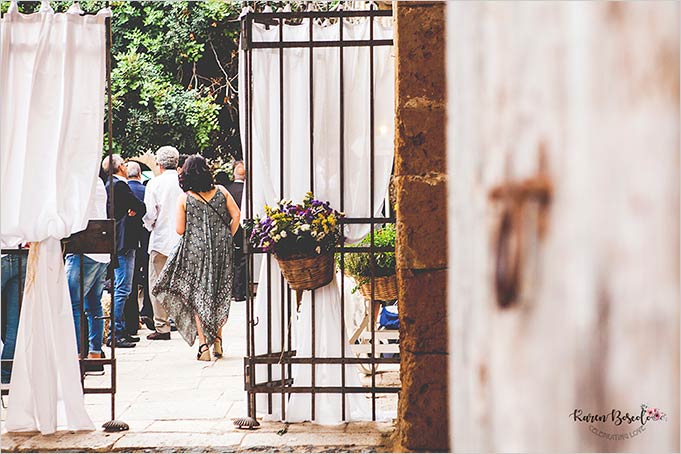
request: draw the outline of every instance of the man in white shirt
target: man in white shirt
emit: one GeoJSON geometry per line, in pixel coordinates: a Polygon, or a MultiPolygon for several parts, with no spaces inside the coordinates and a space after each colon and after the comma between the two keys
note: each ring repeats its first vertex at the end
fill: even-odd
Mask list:
{"type": "MultiPolygon", "coordinates": [[[[165,146],[158,149],[156,153],[156,160],[162,174],[151,179],[147,185],[144,200],[147,210],[143,220],[145,228],[151,232],[149,243],[149,265],[148,269],[149,281],[149,290],[153,288],[170,254],[181,238],[176,232],[177,197],[182,193],[179,183],[177,170],[179,155],[178,150],[171,146],[165,146]]],[[[150,293],[154,313],[155,331],[146,337],[151,340],[169,340],[171,328],[168,313],[161,303],[161,299],[150,293]]]]}

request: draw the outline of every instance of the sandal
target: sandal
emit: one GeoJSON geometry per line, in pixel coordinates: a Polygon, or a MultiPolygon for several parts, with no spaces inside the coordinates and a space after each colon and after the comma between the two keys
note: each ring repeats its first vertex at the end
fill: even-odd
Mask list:
{"type": "Polygon", "coordinates": [[[216,358],[221,358],[223,355],[222,345],[222,341],[221,337],[217,336],[214,342],[213,349],[213,353],[216,358]]]}
{"type": "Polygon", "coordinates": [[[208,345],[204,343],[199,346],[199,350],[197,356],[197,360],[202,361],[209,361],[211,360],[209,347],[208,345]],[[206,348],[202,350],[203,346],[204,347],[206,348]]]}

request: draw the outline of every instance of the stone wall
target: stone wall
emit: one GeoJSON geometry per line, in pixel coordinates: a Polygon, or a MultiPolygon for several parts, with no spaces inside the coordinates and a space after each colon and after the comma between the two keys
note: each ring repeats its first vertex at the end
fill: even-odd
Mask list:
{"type": "Polygon", "coordinates": [[[396,34],[396,145],[395,186],[397,198],[397,246],[401,336],[401,370],[402,390],[399,403],[398,441],[402,448],[413,450],[448,451],[447,371],[446,288],[447,271],[445,102],[445,4],[438,2],[395,2],[396,34]]]}

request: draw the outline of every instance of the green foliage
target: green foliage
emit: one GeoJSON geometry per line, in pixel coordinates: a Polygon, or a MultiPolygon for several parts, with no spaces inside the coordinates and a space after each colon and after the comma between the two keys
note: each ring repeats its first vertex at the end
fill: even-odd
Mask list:
{"type": "MultiPolygon", "coordinates": [[[[160,2],[112,1],[112,81],[113,139],[115,151],[128,158],[170,143],[186,154],[200,153],[209,158],[241,158],[240,142],[238,130],[238,97],[236,85],[238,77],[238,42],[240,27],[238,19],[242,6],[239,1],[208,0],[199,2],[187,1],[164,1],[160,2]]],[[[105,6],[105,1],[80,1],[81,9],[92,14],[105,6]]],[[[31,13],[39,9],[40,2],[19,2],[19,10],[24,13],[31,13]]],[[[55,11],[64,12],[71,6],[72,1],[59,1],[50,3],[55,11]]],[[[3,13],[8,9],[9,3],[3,1],[0,6],[3,13]]]]}
{"type": "Polygon", "coordinates": [[[200,2],[178,1],[152,2],[114,2],[112,7],[114,14],[112,24],[114,65],[112,91],[114,99],[114,137],[118,151],[127,157],[168,144],[174,145],[184,154],[200,153],[209,158],[220,157],[241,156],[238,132],[238,99],[236,90],[239,23],[237,19],[241,8],[240,3],[213,0],[200,2]]]}
{"type": "MultiPolygon", "coordinates": [[[[355,278],[358,284],[357,287],[369,282],[372,274],[372,262],[371,253],[367,252],[347,252],[344,259],[345,272],[355,278]]],[[[374,254],[374,277],[380,277],[389,276],[395,274],[396,270],[395,265],[395,252],[378,252],[374,254]]],[[[379,247],[388,247],[394,249],[395,245],[396,231],[394,224],[387,224],[374,232],[374,246],[379,247]]],[[[355,245],[349,245],[349,247],[368,247],[371,243],[371,232],[355,245]]],[[[341,261],[338,253],[336,257],[337,262],[341,261]]]]}
{"type": "Polygon", "coordinates": [[[209,164],[211,171],[214,176],[220,172],[225,172],[229,181],[234,181],[234,166],[235,160],[230,157],[226,159],[219,156],[213,159],[209,160],[209,164]]]}

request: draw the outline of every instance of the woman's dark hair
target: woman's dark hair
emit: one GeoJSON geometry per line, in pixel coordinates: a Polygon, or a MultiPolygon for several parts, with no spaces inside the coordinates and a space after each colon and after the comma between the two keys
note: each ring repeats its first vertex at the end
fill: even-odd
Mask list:
{"type": "Polygon", "coordinates": [[[185,191],[202,192],[207,192],[214,188],[214,182],[212,174],[204,158],[198,155],[193,155],[188,157],[183,166],[182,171],[179,176],[180,184],[181,188],[185,191]]]}

